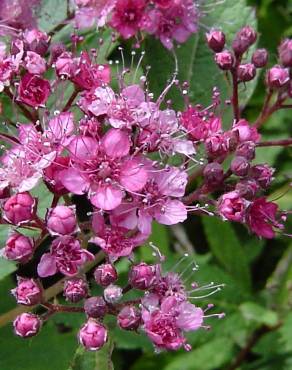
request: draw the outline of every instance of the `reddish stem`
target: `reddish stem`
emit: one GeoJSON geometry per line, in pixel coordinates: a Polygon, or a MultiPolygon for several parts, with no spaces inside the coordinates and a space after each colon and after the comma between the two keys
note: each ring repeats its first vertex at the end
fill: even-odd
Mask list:
{"type": "Polygon", "coordinates": [[[259,147],[276,146],[288,146],[292,145],[292,138],[288,138],[290,139],[274,140],[261,142],[256,144],[258,148],[259,147]]]}

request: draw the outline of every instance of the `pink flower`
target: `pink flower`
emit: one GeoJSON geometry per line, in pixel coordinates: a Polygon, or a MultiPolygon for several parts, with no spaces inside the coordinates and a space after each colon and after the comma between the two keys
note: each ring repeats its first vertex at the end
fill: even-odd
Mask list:
{"type": "Polygon", "coordinates": [[[51,235],[55,235],[59,236],[64,235],[69,235],[77,232],[78,230],[75,207],[69,206],[59,205],[49,210],[46,217],[46,225],[51,235]]]}
{"type": "Polygon", "coordinates": [[[42,290],[39,284],[33,279],[18,277],[18,284],[16,288],[11,291],[11,292],[15,297],[17,301],[18,304],[20,304],[28,306],[32,306],[37,304],[40,303],[42,296],[42,290]]]}
{"type": "Polygon", "coordinates": [[[25,59],[25,67],[29,73],[34,74],[41,74],[45,72],[46,70],[46,61],[38,54],[32,51],[27,51],[25,59]]]}
{"type": "Polygon", "coordinates": [[[74,61],[75,63],[74,69],[70,76],[71,79],[79,88],[87,90],[101,86],[101,85],[109,83],[111,78],[110,73],[110,69],[109,65],[104,65],[92,64],[92,63],[87,52],[82,52],[80,57],[78,61],[74,61]]]}
{"type": "Polygon", "coordinates": [[[70,78],[73,75],[75,68],[74,60],[72,54],[68,52],[63,52],[57,59],[55,63],[56,73],[57,71],[58,76],[62,76],[70,78]]]}
{"type": "Polygon", "coordinates": [[[247,211],[247,215],[246,217],[247,223],[252,232],[253,232],[259,236],[264,238],[271,239],[275,237],[275,233],[274,228],[283,229],[283,225],[277,222],[276,217],[278,210],[278,205],[272,202],[268,202],[264,196],[255,200],[249,207],[247,211]]]}
{"type": "Polygon", "coordinates": [[[226,193],[221,196],[218,202],[217,209],[220,216],[224,219],[226,219],[230,221],[242,222],[244,220],[246,211],[247,203],[247,201],[242,198],[237,191],[231,191],[233,192],[226,193]]]}
{"type": "Polygon", "coordinates": [[[117,0],[111,20],[110,25],[118,31],[125,40],[135,35],[141,27],[141,23],[144,13],[146,4],[146,0],[117,0]]]}
{"type": "Polygon", "coordinates": [[[19,85],[18,92],[18,97],[22,102],[35,108],[36,108],[45,104],[51,92],[50,82],[30,73],[26,73],[22,78],[19,85]]]}
{"type": "Polygon", "coordinates": [[[55,239],[52,244],[49,253],[45,253],[42,257],[38,265],[38,275],[41,277],[45,277],[53,275],[58,272],[58,271],[67,276],[73,276],[77,274],[80,267],[81,267],[87,262],[94,259],[94,255],[86,250],[81,248],[80,243],[78,240],[70,236],[63,236],[55,239]]]}
{"type": "Polygon", "coordinates": [[[85,347],[87,350],[94,351],[98,350],[104,346],[104,345],[107,341],[107,330],[104,325],[91,318],[81,327],[81,328],[78,334],[78,338],[81,345],[85,347]]]}
{"type": "Polygon", "coordinates": [[[3,207],[4,217],[7,221],[15,225],[19,225],[30,221],[34,218],[36,209],[36,200],[27,192],[19,193],[10,197],[6,202],[3,207]]]}
{"type": "Polygon", "coordinates": [[[233,125],[232,131],[237,133],[239,138],[240,143],[244,142],[249,141],[256,143],[260,141],[261,136],[260,135],[257,131],[256,127],[252,126],[249,122],[243,119],[242,119],[233,125]]]}
{"type": "Polygon", "coordinates": [[[76,194],[83,194],[88,192],[89,198],[93,205],[104,210],[111,210],[120,205],[125,194],[124,190],[131,192],[136,192],[141,190],[144,186],[147,180],[147,174],[139,158],[134,156],[129,156],[130,147],[131,143],[128,134],[120,130],[111,129],[98,142],[92,138],[76,136],[69,145],[70,155],[75,167],[62,171],[62,181],[64,186],[70,191],[76,194]]]}
{"type": "Polygon", "coordinates": [[[9,260],[13,260],[20,263],[26,263],[32,258],[34,251],[34,243],[33,239],[23,235],[17,232],[15,232],[9,236],[7,240],[4,248],[1,252],[3,253],[3,257],[7,258],[9,260]]]}
{"type": "Polygon", "coordinates": [[[215,116],[207,117],[196,108],[191,106],[188,110],[182,113],[181,120],[182,125],[186,128],[188,134],[192,139],[197,140],[206,140],[208,137],[221,131],[221,118],[215,116]]]}
{"type": "Polygon", "coordinates": [[[52,164],[45,169],[44,172],[44,178],[46,182],[45,182],[50,191],[58,195],[63,195],[69,192],[67,190],[63,185],[62,182],[61,175],[60,175],[63,170],[69,167],[70,158],[68,157],[56,157],[52,164]]]}
{"type": "Polygon", "coordinates": [[[26,47],[27,50],[32,51],[42,56],[44,56],[49,46],[50,37],[44,32],[36,28],[27,28],[23,34],[24,40],[26,47]]]}
{"type": "Polygon", "coordinates": [[[45,133],[47,138],[52,146],[60,146],[60,150],[63,150],[63,147],[69,144],[71,139],[71,135],[73,134],[75,128],[74,121],[74,116],[72,112],[63,112],[56,115],[48,122],[48,127],[45,133]]]}
{"type": "Polygon", "coordinates": [[[15,334],[23,338],[27,338],[36,335],[39,331],[41,327],[42,323],[41,319],[37,315],[30,313],[23,313],[16,317],[16,318],[13,323],[14,329],[15,334]]]}
{"type": "Polygon", "coordinates": [[[144,325],[144,329],[149,338],[158,349],[177,350],[183,346],[187,349],[186,343],[186,339],[183,334],[183,331],[194,331],[202,327],[204,314],[203,310],[188,302],[180,302],[174,297],[168,297],[161,303],[160,307],[153,308],[152,312],[144,308],[142,310],[142,318],[144,325]]]}
{"type": "Polygon", "coordinates": [[[97,27],[103,27],[105,24],[108,16],[111,11],[115,6],[116,0],[75,0],[76,5],[79,7],[75,13],[75,23],[77,28],[86,28],[94,26],[96,24],[97,27]]]}

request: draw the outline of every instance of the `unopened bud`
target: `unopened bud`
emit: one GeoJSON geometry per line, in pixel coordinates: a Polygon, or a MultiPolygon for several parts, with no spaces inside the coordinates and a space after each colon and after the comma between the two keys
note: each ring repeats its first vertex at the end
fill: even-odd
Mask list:
{"type": "Polygon", "coordinates": [[[105,264],[100,265],[95,269],[94,274],[94,276],[96,283],[104,287],[105,287],[115,282],[118,278],[116,269],[115,268],[112,264],[107,263],[105,264]]]}
{"type": "Polygon", "coordinates": [[[40,318],[36,315],[31,313],[23,313],[16,317],[16,318],[13,323],[14,329],[15,334],[21,337],[26,338],[31,337],[35,335],[39,332],[42,323],[40,318]]]}
{"type": "Polygon", "coordinates": [[[229,70],[233,67],[234,61],[234,57],[232,53],[226,50],[215,54],[215,61],[219,68],[223,70],[229,70]]]}
{"type": "Polygon", "coordinates": [[[261,68],[265,66],[267,64],[268,60],[268,53],[266,49],[258,49],[253,53],[252,58],[252,62],[256,68],[261,68]]]}
{"type": "Polygon", "coordinates": [[[65,280],[63,293],[67,300],[73,303],[75,303],[86,297],[88,294],[88,287],[87,283],[84,279],[80,278],[72,278],[72,279],[65,280]]]}
{"type": "Polygon", "coordinates": [[[129,283],[132,287],[137,289],[144,290],[148,289],[153,286],[160,274],[160,270],[158,266],[159,265],[147,265],[147,264],[143,262],[139,264],[132,267],[129,273],[129,283]]]}
{"type": "Polygon", "coordinates": [[[251,171],[251,176],[255,179],[262,188],[267,188],[270,184],[273,178],[274,169],[266,164],[259,164],[252,167],[250,173],[251,171]]]}
{"type": "Polygon", "coordinates": [[[236,175],[236,176],[240,176],[242,177],[247,175],[250,167],[248,160],[244,157],[241,157],[237,156],[232,160],[230,168],[231,168],[232,173],[236,175]]]}
{"type": "Polygon", "coordinates": [[[252,141],[247,141],[238,145],[236,149],[236,155],[241,157],[245,157],[247,160],[251,160],[255,158],[255,143],[252,141]]]}
{"type": "Polygon", "coordinates": [[[257,38],[257,34],[255,30],[251,27],[249,26],[245,26],[238,32],[235,38],[232,43],[232,47],[236,55],[241,55],[248,50],[249,47],[253,44],[254,44],[257,38]]]}
{"type": "Polygon", "coordinates": [[[256,70],[255,66],[251,63],[245,63],[247,64],[242,64],[238,66],[237,70],[238,76],[239,81],[246,82],[250,81],[254,78],[256,74],[256,70]]]}
{"type": "Polygon", "coordinates": [[[88,317],[97,318],[101,318],[106,314],[107,308],[105,300],[101,297],[97,297],[99,296],[95,297],[91,297],[86,300],[84,304],[84,310],[88,317]]]}
{"type": "Polygon", "coordinates": [[[21,263],[26,263],[33,257],[34,249],[34,242],[32,238],[28,237],[17,232],[12,233],[6,242],[5,248],[3,250],[3,257],[7,258],[8,260],[12,260],[21,263]]]}
{"type": "Polygon", "coordinates": [[[60,205],[49,210],[46,219],[46,225],[49,232],[53,235],[61,236],[62,235],[69,235],[74,233],[78,231],[76,216],[75,211],[75,207],[71,206],[66,206],[60,205]]]}
{"type": "Polygon", "coordinates": [[[266,83],[270,88],[277,89],[282,87],[289,82],[290,79],[289,74],[289,70],[280,66],[276,65],[267,71],[266,79],[266,83]]]}
{"type": "Polygon", "coordinates": [[[24,223],[28,222],[32,220],[35,214],[36,206],[36,200],[27,192],[23,192],[12,196],[8,199],[4,205],[3,209],[4,213],[4,218],[9,222],[17,226],[24,223]]]}
{"type": "Polygon", "coordinates": [[[278,49],[279,56],[281,64],[285,67],[291,67],[292,65],[292,40],[290,39],[285,39],[280,45],[278,49]]]}
{"type": "Polygon", "coordinates": [[[108,335],[106,327],[102,324],[91,318],[89,318],[87,322],[82,326],[78,334],[78,339],[81,345],[85,347],[85,349],[91,351],[95,351],[101,349],[107,341],[108,335]]]}
{"type": "Polygon", "coordinates": [[[39,284],[33,279],[18,277],[18,284],[16,288],[12,290],[11,291],[11,292],[15,297],[18,304],[20,304],[28,306],[32,306],[37,304],[41,302],[42,296],[42,289],[39,284]]]}
{"type": "Polygon", "coordinates": [[[256,194],[259,189],[259,186],[255,180],[251,179],[245,179],[243,180],[242,180],[236,184],[236,190],[240,195],[246,199],[251,200],[255,197],[256,194]]]}
{"type": "Polygon", "coordinates": [[[125,306],[119,313],[117,317],[117,320],[120,327],[125,330],[137,330],[141,322],[141,311],[137,308],[134,306],[125,306]]]}
{"type": "Polygon", "coordinates": [[[206,185],[211,187],[216,186],[222,183],[224,176],[224,172],[222,167],[219,163],[215,162],[214,162],[207,164],[206,167],[205,166],[203,173],[206,185]]]}
{"type": "Polygon", "coordinates": [[[111,303],[115,303],[119,301],[122,297],[123,293],[122,287],[121,289],[119,286],[112,284],[110,285],[104,289],[104,298],[106,302],[111,303]]]}
{"type": "Polygon", "coordinates": [[[214,29],[207,33],[206,32],[206,37],[209,48],[215,52],[217,52],[217,53],[222,51],[225,45],[225,35],[222,31],[214,29]]]}

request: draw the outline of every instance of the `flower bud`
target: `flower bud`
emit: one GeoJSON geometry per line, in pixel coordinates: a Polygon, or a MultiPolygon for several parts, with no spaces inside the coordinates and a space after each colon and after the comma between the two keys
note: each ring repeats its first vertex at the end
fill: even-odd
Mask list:
{"type": "Polygon", "coordinates": [[[25,58],[25,67],[29,73],[34,74],[41,74],[45,72],[46,70],[46,62],[44,58],[43,58],[38,54],[32,51],[28,51],[25,58]]]}
{"type": "Polygon", "coordinates": [[[57,236],[65,235],[69,235],[77,232],[78,230],[76,217],[75,210],[75,206],[65,206],[61,205],[54,208],[50,209],[47,215],[46,220],[46,225],[49,232],[53,235],[59,235],[57,236]]]}
{"type": "Polygon", "coordinates": [[[246,82],[250,81],[254,78],[256,74],[256,70],[255,66],[251,63],[245,63],[247,64],[242,64],[238,66],[237,72],[239,81],[246,82]]]}
{"type": "Polygon", "coordinates": [[[87,283],[84,279],[80,278],[73,278],[65,281],[63,292],[63,293],[67,300],[73,303],[75,303],[81,300],[87,296],[88,294],[88,287],[87,283]]]}
{"type": "Polygon", "coordinates": [[[119,286],[112,284],[110,285],[104,289],[104,298],[106,302],[110,303],[114,303],[118,302],[121,298],[123,294],[123,290],[119,286]]]}
{"type": "Polygon", "coordinates": [[[270,88],[277,89],[282,87],[289,82],[290,77],[289,76],[289,70],[280,66],[276,65],[267,71],[266,78],[266,83],[270,88]]]}
{"type": "Polygon", "coordinates": [[[107,263],[105,264],[100,265],[95,269],[94,274],[94,276],[96,283],[104,287],[105,287],[115,282],[118,278],[116,269],[115,268],[112,264],[107,263]]]}
{"type": "Polygon", "coordinates": [[[26,338],[31,337],[35,335],[39,332],[42,323],[40,318],[36,315],[31,313],[23,313],[16,317],[16,318],[13,323],[14,329],[15,334],[21,337],[26,338]]]}
{"type": "Polygon", "coordinates": [[[260,164],[252,167],[250,173],[251,177],[253,177],[262,188],[267,188],[270,184],[273,178],[274,169],[270,167],[266,164],[260,164]]]}
{"type": "Polygon", "coordinates": [[[230,142],[232,138],[230,136],[228,139],[227,135],[221,134],[216,134],[206,139],[205,143],[205,147],[209,158],[218,158],[219,156],[226,155],[228,152],[230,148],[230,142]]]}
{"type": "Polygon", "coordinates": [[[215,54],[215,61],[219,68],[223,70],[229,70],[233,67],[234,61],[234,57],[232,53],[226,50],[215,54]]]}
{"type": "Polygon", "coordinates": [[[41,302],[42,296],[42,289],[39,284],[33,279],[18,277],[18,284],[16,288],[10,291],[15,297],[18,304],[20,304],[28,306],[32,306],[37,304],[41,302]]]}
{"type": "Polygon", "coordinates": [[[34,243],[33,239],[23,235],[17,232],[12,233],[6,242],[5,248],[3,250],[3,255],[6,259],[15,261],[21,263],[26,263],[32,258],[34,251],[34,243]]]}
{"type": "Polygon", "coordinates": [[[133,288],[141,290],[145,290],[148,289],[153,286],[160,274],[159,266],[157,265],[147,265],[146,263],[142,262],[142,263],[132,266],[129,273],[129,283],[133,288]]]}
{"type": "Polygon", "coordinates": [[[27,30],[23,33],[25,45],[27,50],[33,51],[43,56],[44,56],[47,51],[49,44],[49,38],[47,34],[37,29],[29,29],[31,30],[27,30]]]}
{"type": "Polygon", "coordinates": [[[86,350],[95,351],[101,349],[107,341],[108,336],[106,327],[92,318],[89,318],[87,322],[82,326],[78,334],[78,339],[81,345],[85,347],[86,350]]]}
{"type": "Polygon", "coordinates": [[[235,38],[232,43],[232,47],[236,55],[241,55],[248,50],[249,47],[253,44],[254,44],[257,38],[257,34],[255,30],[251,27],[249,26],[245,26],[238,32],[235,38]]]}
{"type": "Polygon", "coordinates": [[[237,146],[236,153],[237,156],[244,157],[248,160],[251,160],[255,158],[255,143],[252,141],[245,141],[237,146]]]}
{"type": "Polygon", "coordinates": [[[119,313],[117,317],[117,320],[120,327],[125,330],[137,330],[141,322],[141,313],[139,309],[134,306],[125,306],[119,313]]]}
{"type": "Polygon", "coordinates": [[[214,29],[215,30],[212,30],[208,33],[206,33],[206,37],[209,48],[215,52],[217,52],[217,53],[222,51],[225,45],[225,35],[222,31],[214,29]]]}
{"type": "Polygon", "coordinates": [[[97,318],[101,318],[105,315],[107,310],[107,306],[105,300],[101,297],[97,297],[99,296],[95,297],[91,297],[87,299],[86,300],[84,304],[84,310],[88,317],[97,318]]]}
{"type": "Polygon", "coordinates": [[[66,51],[66,48],[64,44],[60,43],[55,43],[51,45],[50,50],[51,55],[50,62],[51,64],[55,63],[58,58],[58,57],[62,55],[62,53],[66,51]]]}
{"type": "Polygon", "coordinates": [[[24,223],[31,221],[35,215],[36,204],[36,200],[27,192],[23,192],[12,196],[8,199],[4,205],[3,209],[4,213],[4,218],[9,222],[17,226],[24,223]]]}
{"type": "Polygon", "coordinates": [[[257,68],[261,68],[265,66],[267,64],[268,60],[268,53],[266,49],[257,49],[253,54],[251,60],[255,67],[257,68]]]}
{"type": "Polygon", "coordinates": [[[215,162],[214,162],[207,164],[206,167],[205,166],[203,173],[206,185],[210,187],[213,187],[219,185],[223,180],[224,176],[224,172],[222,167],[219,163],[215,162]]]}
{"type": "Polygon", "coordinates": [[[284,67],[291,67],[292,65],[292,40],[290,39],[285,39],[280,45],[278,49],[279,56],[281,63],[284,67]]]}
{"type": "Polygon", "coordinates": [[[247,175],[250,167],[248,160],[244,157],[237,156],[232,160],[230,168],[231,168],[232,173],[236,175],[236,176],[240,176],[242,177],[247,175]]]}
{"type": "Polygon", "coordinates": [[[235,190],[239,193],[240,196],[246,198],[244,199],[252,200],[255,196],[258,190],[259,190],[259,186],[255,180],[251,179],[244,179],[237,183],[236,186],[235,190]]]}
{"type": "Polygon", "coordinates": [[[246,208],[247,206],[247,201],[241,197],[239,193],[236,191],[231,191],[233,192],[226,193],[221,196],[218,202],[217,209],[218,212],[221,217],[230,221],[242,222],[244,220],[246,208]]]}

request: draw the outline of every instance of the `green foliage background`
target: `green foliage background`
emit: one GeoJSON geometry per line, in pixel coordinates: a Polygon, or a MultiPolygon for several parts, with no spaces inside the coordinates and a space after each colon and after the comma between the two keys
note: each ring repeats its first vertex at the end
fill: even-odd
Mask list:
{"type": "MultiPolygon", "coordinates": [[[[194,349],[188,353],[183,352],[155,354],[146,338],[142,335],[114,330],[110,343],[101,352],[85,354],[76,344],[76,333],[84,319],[81,315],[56,315],[43,328],[39,336],[25,341],[13,336],[10,323],[0,328],[0,370],[106,370],[114,368],[118,370],[208,370],[226,369],[259,370],[292,370],[292,240],[282,235],[271,241],[260,240],[253,236],[243,227],[222,222],[214,218],[192,216],[183,227],[169,228],[155,225],[152,239],[168,258],[168,267],[172,266],[182,252],[190,252],[201,267],[192,278],[200,283],[215,282],[227,284],[225,288],[211,298],[218,312],[223,311],[227,314],[224,320],[209,320],[213,330],[207,331],[201,330],[188,337],[194,349]],[[113,342],[115,346],[111,363],[110,358],[113,342]],[[234,367],[237,360],[239,365],[234,367]]],[[[271,54],[270,65],[276,61],[276,47],[282,37],[292,37],[292,0],[250,0],[247,7],[245,0],[226,0],[219,4],[213,0],[203,4],[208,12],[201,22],[206,26],[220,26],[226,33],[229,41],[241,25],[250,24],[259,30],[258,46],[266,47],[271,54]]],[[[211,52],[205,47],[203,31],[178,49],[179,75],[180,80],[190,80],[191,100],[196,103],[208,104],[213,86],[218,86],[225,97],[231,92],[223,76],[214,65],[211,52]]],[[[269,195],[269,199],[275,199],[283,209],[292,209],[292,191],[288,189],[292,174],[292,148],[258,149],[258,161],[268,163],[276,168],[276,179],[269,195]]],[[[145,64],[151,64],[150,80],[152,92],[159,94],[174,71],[173,57],[156,41],[148,39],[145,47],[146,51],[145,64]]],[[[0,258],[0,326],[5,320],[5,314],[15,307],[14,299],[9,295],[9,291],[15,284],[16,265],[0,258]]],[[[263,75],[241,91],[242,102],[245,106],[244,115],[251,121],[260,109],[264,94],[263,75]]],[[[273,116],[265,126],[263,133],[265,139],[292,136],[292,113],[283,110],[273,116]]],[[[61,20],[66,10],[63,0],[46,0],[41,15],[41,26],[48,31],[61,20]]],[[[89,48],[96,46],[97,35],[87,33],[82,47],[89,48]]],[[[182,104],[181,97],[174,90],[169,94],[178,109],[182,104]]],[[[145,246],[140,251],[140,257],[149,262],[153,258],[145,246]]],[[[8,232],[7,227],[0,227],[0,240],[3,247],[8,232]]],[[[45,198],[40,187],[42,212],[50,203],[50,199],[45,198]]],[[[120,274],[126,277],[127,265],[123,260],[119,265],[120,274]]],[[[14,114],[2,100],[4,115],[9,117],[14,114]]],[[[65,28],[58,37],[66,42],[68,35],[65,28]]],[[[230,123],[230,113],[228,110],[224,118],[226,124],[230,123]]],[[[292,230],[292,220],[287,223],[288,232],[292,230]]]]}

